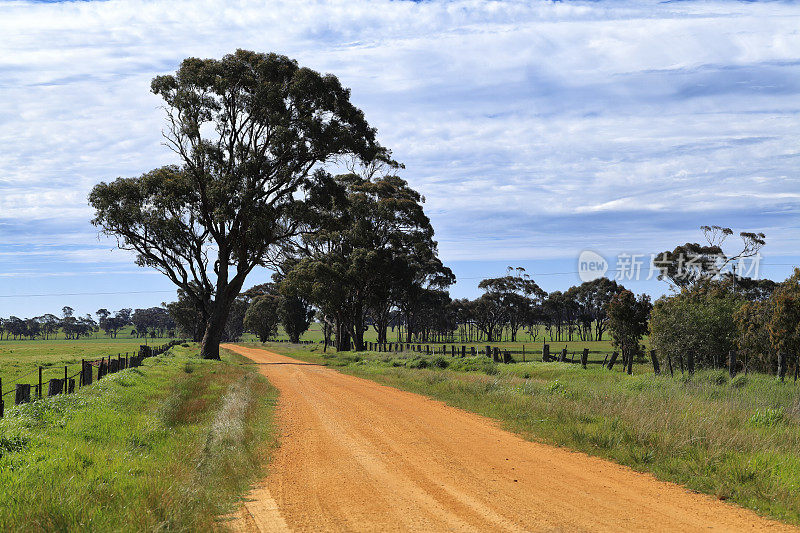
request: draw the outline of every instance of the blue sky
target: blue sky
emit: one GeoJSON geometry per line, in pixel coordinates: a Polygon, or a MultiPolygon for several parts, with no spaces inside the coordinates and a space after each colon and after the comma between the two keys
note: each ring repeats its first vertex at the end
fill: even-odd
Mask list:
{"type": "MultiPolygon", "coordinates": [[[[444,259],[462,280],[452,289],[453,296],[476,296],[479,278],[504,274],[506,265],[524,266],[547,291],[578,284],[577,254],[590,248],[612,261],[619,253],[648,254],[700,239],[700,224],[719,224],[768,234],[760,274],[782,280],[799,263],[800,151],[800,5],[786,2],[598,2],[360,1],[232,2],[151,0],[147,2],[112,1],[54,3],[0,2],[0,315],[32,316],[70,305],[80,312],[155,305],[174,296],[168,280],[137,266],[90,225],[86,195],[97,181],[138,174],[174,160],[161,144],[162,112],[148,89],[152,76],[173,71],[185,56],[218,57],[238,47],[284,53],[317,70],[337,74],[395,156],[407,166],[402,175],[425,195],[444,259]]],[[[664,293],[666,284],[654,280],[624,283],[637,292],[664,293]]],[[[259,272],[249,282],[262,282],[268,274],[259,272]]]]}

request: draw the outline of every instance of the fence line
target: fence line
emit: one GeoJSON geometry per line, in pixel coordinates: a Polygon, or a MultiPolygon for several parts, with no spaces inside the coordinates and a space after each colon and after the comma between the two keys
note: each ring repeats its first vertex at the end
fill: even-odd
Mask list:
{"type": "MultiPolygon", "coordinates": [[[[522,355],[522,362],[532,362],[537,354],[542,362],[564,362],[580,364],[584,369],[590,364],[599,364],[604,368],[613,369],[620,355],[618,351],[607,352],[603,361],[589,361],[590,348],[570,352],[565,346],[558,354],[550,353],[550,344],[543,343],[541,351],[526,351],[524,344],[520,350],[512,350],[489,345],[481,347],[451,344],[426,344],[393,342],[381,343],[368,341],[364,343],[367,351],[396,353],[407,352],[456,357],[483,355],[495,362],[508,364],[518,362],[512,355],[522,355]]],[[[689,351],[685,354],[679,354],[675,363],[671,354],[666,354],[667,369],[673,378],[677,367],[682,375],[695,373],[695,354],[689,351]]],[[[748,365],[738,360],[737,351],[733,349],[728,355],[726,362],[719,358],[715,367],[727,369],[731,378],[741,371],[748,373],[748,365]]],[[[779,352],[777,359],[777,367],[776,376],[783,382],[788,372],[788,354],[779,352]]],[[[662,371],[661,366],[656,350],[650,350],[649,357],[655,375],[660,375],[662,371]]],[[[794,381],[796,382],[800,374],[800,354],[794,358],[794,381]]],[[[623,370],[631,374],[633,361],[623,354],[623,370]]]]}
{"type": "MultiPolygon", "coordinates": [[[[31,402],[31,393],[34,392],[33,400],[45,398],[44,389],[46,383],[47,389],[47,397],[63,394],[71,394],[81,388],[91,385],[95,378],[95,373],[98,381],[108,374],[113,373],[129,368],[139,367],[144,359],[162,354],[174,346],[185,342],[181,340],[174,340],[155,348],[147,345],[141,345],[137,355],[130,355],[126,352],[124,358],[121,353],[116,356],[103,357],[96,360],[81,360],[79,371],[71,375],[69,373],[69,365],[64,366],[63,377],[52,378],[46,381],[43,380],[43,375],[47,369],[41,366],[17,378],[11,382],[15,387],[5,392],[0,395],[0,419],[4,416],[5,397],[14,392],[14,405],[18,405],[31,402]],[[19,383],[20,380],[29,376],[38,371],[38,383],[19,383]]],[[[3,388],[3,380],[0,376],[0,393],[3,388]]]]}

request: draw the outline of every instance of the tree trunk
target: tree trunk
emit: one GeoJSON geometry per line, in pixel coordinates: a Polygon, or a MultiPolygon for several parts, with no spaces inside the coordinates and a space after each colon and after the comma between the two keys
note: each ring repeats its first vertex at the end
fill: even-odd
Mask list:
{"type": "MultiPolygon", "coordinates": [[[[231,305],[235,296],[228,301],[222,300],[218,300],[213,303],[214,307],[207,320],[205,330],[202,338],[200,354],[202,359],[207,359],[220,360],[219,346],[222,339],[231,305]]],[[[236,295],[239,295],[237,290],[236,295]]]]}
{"type": "Polygon", "coordinates": [[[220,360],[220,355],[219,348],[223,333],[226,320],[222,319],[212,320],[210,319],[207,323],[204,335],[203,336],[201,345],[200,356],[203,359],[207,359],[220,360]]]}

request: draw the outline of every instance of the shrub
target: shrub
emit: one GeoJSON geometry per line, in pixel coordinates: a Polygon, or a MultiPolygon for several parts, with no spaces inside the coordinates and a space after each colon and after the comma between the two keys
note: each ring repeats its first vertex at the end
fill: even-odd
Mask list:
{"type": "Polygon", "coordinates": [[[409,360],[406,364],[407,368],[420,369],[428,368],[429,364],[427,360],[422,358],[416,358],[409,360]]]}
{"type": "Polygon", "coordinates": [[[448,367],[449,365],[449,361],[443,356],[438,356],[431,361],[432,366],[443,369],[448,367]]]}
{"type": "Polygon", "coordinates": [[[730,382],[730,386],[737,389],[745,387],[749,381],[749,377],[743,374],[737,374],[730,382]]]}
{"type": "Polygon", "coordinates": [[[665,296],[656,301],[650,317],[651,346],[661,354],[675,358],[690,351],[695,354],[695,364],[699,367],[711,367],[726,360],[728,352],[736,346],[737,332],[734,316],[744,302],[743,298],[732,293],[723,287],[709,283],[704,283],[671,296],[665,296]]]}

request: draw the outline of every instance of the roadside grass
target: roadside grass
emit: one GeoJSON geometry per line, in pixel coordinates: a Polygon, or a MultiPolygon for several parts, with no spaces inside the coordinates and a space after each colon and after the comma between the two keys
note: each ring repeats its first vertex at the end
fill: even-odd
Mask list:
{"type": "Polygon", "coordinates": [[[577,364],[537,362],[500,365],[481,357],[461,359],[441,356],[408,358],[389,353],[321,352],[321,348],[277,344],[257,345],[304,360],[332,366],[344,372],[445,401],[451,405],[498,420],[505,427],[529,439],[586,452],[717,497],[794,524],[800,524],[800,387],[792,382],[781,383],[772,377],[758,374],[740,375],[731,380],[724,371],[699,371],[692,378],[657,376],[647,372],[632,376],[594,366],[584,370],[577,364]]]}
{"type": "Polygon", "coordinates": [[[143,366],[112,374],[72,395],[63,395],[8,409],[0,422],[0,531],[204,531],[224,528],[224,522],[219,517],[233,511],[251,483],[261,476],[274,442],[273,411],[278,392],[237,355],[225,352],[222,362],[203,361],[196,357],[197,347],[175,347],[162,356],[146,359],[143,366]]]}

